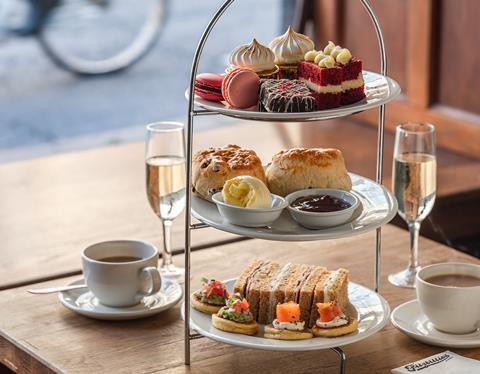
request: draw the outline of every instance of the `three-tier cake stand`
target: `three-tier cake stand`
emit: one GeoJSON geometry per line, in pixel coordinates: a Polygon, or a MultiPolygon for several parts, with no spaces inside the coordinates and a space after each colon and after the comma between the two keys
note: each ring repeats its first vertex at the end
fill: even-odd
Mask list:
{"type": "MultiPolygon", "coordinates": [[[[400,88],[397,83],[386,75],[387,67],[386,53],[383,35],[377,18],[368,0],[360,0],[372,22],[377,36],[380,53],[380,74],[366,72],[366,88],[369,78],[368,74],[382,83],[374,82],[369,90],[371,95],[370,99],[367,91],[367,103],[324,111],[305,113],[265,113],[237,110],[227,108],[220,104],[215,105],[195,98],[194,89],[194,84],[198,66],[203,49],[212,29],[227,9],[236,0],[226,0],[214,15],[203,32],[195,52],[192,64],[189,89],[186,94],[188,101],[188,113],[186,171],[186,203],[185,228],[185,287],[183,312],[185,332],[184,339],[184,361],[186,365],[190,365],[190,344],[192,340],[208,335],[191,331],[190,288],[190,276],[191,230],[211,227],[255,238],[269,238],[268,232],[241,230],[223,227],[222,224],[216,224],[192,209],[192,193],[191,189],[192,179],[192,151],[194,137],[193,120],[195,116],[224,115],[249,120],[279,122],[301,122],[325,120],[350,115],[363,110],[379,107],[375,182],[369,181],[378,187],[385,196],[389,203],[387,213],[373,226],[363,225],[362,229],[338,236],[345,236],[352,235],[372,229],[376,231],[374,274],[374,292],[379,293],[380,278],[381,225],[389,221],[396,212],[397,205],[395,200],[388,191],[382,186],[384,138],[385,104],[400,93],[400,88]],[[201,223],[191,224],[191,213],[200,220],[201,223]],[[379,96],[375,98],[376,91],[380,92],[379,96]]],[[[330,235],[299,235],[291,234],[287,236],[283,240],[312,240],[331,239],[336,237],[334,233],[330,235]]],[[[340,373],[345,373],[345,355],[340,347],[328,347],[339,355],[340,361],[340,373]]],[[[389,312],[388,303],[382,298],[386,311],[389,312]]],[[[282,236],[273,239],[282,241],[282,236]]]]}

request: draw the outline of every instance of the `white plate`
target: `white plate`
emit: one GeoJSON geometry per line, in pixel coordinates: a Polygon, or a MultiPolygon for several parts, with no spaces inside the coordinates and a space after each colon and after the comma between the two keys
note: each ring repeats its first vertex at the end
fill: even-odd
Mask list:
{"type": "MultiPolygon", "coordinates": [[[[390,78],[377,73],[367,71],[363,71],[363,76],[365,83],[365,89],[366,99],[353,104],[332,109],[312,112],[292,113],[278,113],[260,112],[256,110],[251,110],[233,109],[223,102],[214,102],[202,99],[195,95],[195,104],[204,109],[217,112],[232,117],[252,120],[269,121],[282,121],[286,122],[324,120],[346,116],[379,106],[392,100],[400,94],[401,90],[397,82],[390,78]]],[[[188,88],[185,94],[188,101],[188,88]]]]}
{"type": "Polygon", "coordinates": [[[301,226],[292,219],[286,208],[280,217],[270,227],[256,228],[251,228],[234,225],[225,220],[220,214],[215,204],[195,196],[192,199],[192,215],[197,219],[217,229],[247,237],[283,241],[302,241],[331,239],[352,236],[375,229],[389,222],[395,215],[397,211],[397,202],[389,190],[369,179],[355,174],[349,173],[352,180],[352,192],[360,199],[360,204],[350,221],[343,225],[315,230],[308,229],[301,226]]]}
{"type": "Polygon", "coordinates": [[[480,347],[480,328],[475,332],[467,334],[451,334],[442,332],[434,328],[434,326],[422,312],[419,303],[416,299],[400,305],[394,309],[391,315],[391,321],[394,326],[409,336],[415,339],[428,344],[444,347],[459,348],[473,348],[480,347]]]}
{"type": "MultiPolygon", "coordinates": [[[[106,320],[127,320],[147,317],[156,314],[172,307],[182,298],[183,292],[181,286],[178,284],[166,279],[162,279],[162,288],[157,294],[143,298],[142,302],[134,306],[121,308],[110,307],[102,305],[98,301],[88,289],[81,289],[59,292],[59,301],[67,308],[82,315],[92,318],[106,320]]],[[[84,284],[85,280],[81,279],[71,283],[71,285],[84,284]]]]}
{"type": "MultiPolygon", "coordinates": [[[[191,327],[199,333],[214,340],[233,345],[249,348],[282,351],[298,351],[319,350],[342,346],[362,340],[374,334],[380,330],[386,325],[390,311],[389,305],[383,297],[371,290],[365,287],[355,283],[349,283],[349,295],[350,301],[356,309],[359,316],[359,327],[357,333],[335,338],[328,338],[318,337],[306,340],[292,341],[286,341],[263,338],[263,325],[259,325],[260,329],[259,333],[255,336],[250,336],[225,332],[214,328],[211,324],[211,316],[197,311],[191,308],[191,327]]],[[[226,288],[231,292],[236,279],[232,279],[225,282],[226,288]]],[[[182,306],[182,318],[184,308],[182,306]]]]}

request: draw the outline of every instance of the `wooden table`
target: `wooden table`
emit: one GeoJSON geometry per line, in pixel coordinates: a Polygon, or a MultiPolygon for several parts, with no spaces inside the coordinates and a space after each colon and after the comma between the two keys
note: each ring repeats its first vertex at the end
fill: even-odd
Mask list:
{"type": "MultiPolygon", "coordinates": [[[[241,373],[338,373],[338,358],[331,350],[300,353],[267,352],[230,346],[203,338],[192,342],[192,366],[183,366],[183,324],[179,316],[179,306],[148,319],[125,322],[102,322],[79,316],[61,306],[56,295],[36,296],[28,294],[23,287],[0,292],[0,361],[17,372],[38,373],[62,372],[75,373],[241,373]]],[[[332,241],[288,243],[254,240],[228,244],[192,253],[193,288],[198,287],[202,275],[226,279],[235,276],[254,257],[270,258],[282,262],[292,261],[324,265],[330,268],[347,267],[351,273],[351,280],[371,287],[373,280],[374,233],[369,233],[356,237],[332,241]]],[[[388,324],[382,331],[366,340],[343,347],[347,357],[347,373],[387,373],[392,368],[445,350],[445,348],[433,347],[412,340],[388,324]]],[[[415,297],[415,291],[392,287],[386,280],[387,274],[405,266],[408,252],[408,236],[406,232],[388,224],[383,230],[382,275],[381,293],[389,302],[392,308],[415,297]]],[[[473,258],[421,237],[420,243],[422,264],[446,261],[480,262],[473,258]]],[[[459,354],[480,360],[480,349],[453,349],[459,354]]],[[[71,277],[34,285],[39,287],[69,282],[79,277],[71,277]]]]}
{"type": "MultiPolygon", "coordinates": [[[[59,277],[80,273],[80,252],[88,243],[117,238],[139,238],[150,241],[160,247],[161,235],[161,225],[150,209],[145,195],[144,166],[144,143],[132,143],[0,165],[0,234],[2,250],[0,258],[0,290],[59,277]]],[[[218,128],[202,131],[202,126],[209,125],[218,118],[208,117],[195,122],[200,126],[196,134],[194,148],[198,149],[210,146],[221,146],[232,142],[255,149],[264,162],[268,162],[273,154],[280,149],[298,146],[317,147],[337,147],[343,151],[348,169],[356,173],[373,178],[375,170],[374,152],[376,141],[376,129],[347,120],[327,121],[317,124],[244,122],[229,120],[218,128]],[[352,148],[352,138],[356,144],[352,148]]],[[[438,155],[439,172],[438,197],[461,191],[468,191],[480,188],[480,165],[472,160],[439,150],[438,155]],[[463,170],[468,179],[458,177],[457,170],[463,170]]],[[[209,229],[208,233],[193,231],[194,247],[199,248],[239,239],[235,236],[209,229]]],[[[387,187],[391,168],[393,135],[386,133],[385,176],[387,187]]],[[[174,228],[174,248],[181,249],[183,245],[182,221],[179,217],[174,228]]],[[[462,222],[461,227],[469,226],[462,222]]]]}

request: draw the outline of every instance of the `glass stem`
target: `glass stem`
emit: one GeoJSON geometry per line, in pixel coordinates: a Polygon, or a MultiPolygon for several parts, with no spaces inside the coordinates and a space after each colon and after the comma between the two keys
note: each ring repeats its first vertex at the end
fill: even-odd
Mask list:
{"type": "Polygon", "coordinates": [[[170,220],[162,220],[163,230],[163,240],[162,263],[162,267],[166,267],[167,266],[172,265],[173,261],[172,259],[171,240],[171,233],[172,221],[170,220]]]}
{"type": "Polygon", "coordinates": [[[413,270],[419,267],[418,250],[418,242],[420,226],[420,222],[416,221],[412,222],[411,221],[408,225],[410,237],[410,256],[408,268],[413,270]]]}

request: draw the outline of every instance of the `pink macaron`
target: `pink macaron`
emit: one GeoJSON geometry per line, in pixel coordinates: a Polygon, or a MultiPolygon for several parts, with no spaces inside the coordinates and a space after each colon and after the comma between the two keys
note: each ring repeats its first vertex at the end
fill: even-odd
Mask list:
{"type": "Polygon", "coordinates": [[[224,77],[223,75],[212,73],[203,73],[197,75],[195,80],[194,87],[195,94],[202,98],[206,100],[213,101],[223,101],[222,90],[222,84],[224,77]]]}
{"type": "Polygon", "coordinates": [[[259,77],[254,71],[244,68],[233,68],[225,77],[222,84],[222,95],[227,103],[236,108],[243,109],[251,107],[258,104],[259,77]]]}

